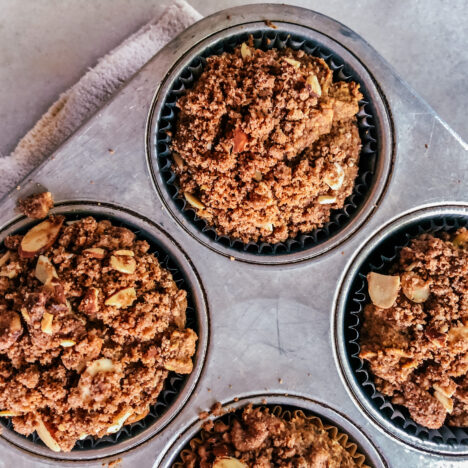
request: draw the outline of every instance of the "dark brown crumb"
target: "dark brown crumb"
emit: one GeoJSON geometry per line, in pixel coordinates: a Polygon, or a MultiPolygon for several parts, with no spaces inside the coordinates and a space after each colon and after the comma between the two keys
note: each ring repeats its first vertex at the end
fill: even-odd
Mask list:
{"type": "Polygon", "coordinates": [[[220,402],[216,402],[212,407],[211,410],[211,414],[215,416],[219,416],[225,413],[220,402]]]}
{"type": "Polygon", "coordinates": [[[199,413],[199,419],[203,420],[208,418],[209,417],[209,413],[207,411],[203,411],[199,413]]]}
{"type": "Polygon", "coordinates": [[[277,29],[277,26],[269,20],[265,20],[264,22],[266,26],[271,27],[269,28],[277,29]]]}
{"type": "Polygon", "coordinates": [[[53,198],[50,192],[42,192],[44,193],[35,194],[21,200],[19,200],[18,205],[19,210],[27,217],[33,219],[41,219],[46,217],[54,204],[53,198]]]}

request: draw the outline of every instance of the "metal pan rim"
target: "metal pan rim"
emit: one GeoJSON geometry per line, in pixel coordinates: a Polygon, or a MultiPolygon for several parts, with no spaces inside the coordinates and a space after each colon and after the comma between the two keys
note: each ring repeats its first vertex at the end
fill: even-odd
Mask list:
{"type": "Polygon", "coordinates": [[[336,53],[346,64],[359,72],[359,77],[366,84],[372,103],[380,147],[376,170],[375,183],[371,186],[367,197],[354,216],[340,231],[321,243],[297,252],[267,255],[256,254],[227,247],[203,235],[197,227],[186,219],[170,195],[159,169],[154,139],[159,127],[159,117],[168,94],[174,82],[186,66],[203,51],[218,41],[242,33],[266,28],[265,23],[259,20],[236,24],[223,30],[207,34],[206,38],[194,44],[189,44],[169,71],[162,83],[155,92],[148,118],[146,133],[146,144],[147,162],[153,184],[166,209],[180,226],[200,243],[213,251],[226,257],[234,257],[236,260],[252,264],[271,265],[296,264],[326,253],[335,248],[357,232],[373,214],[385,192],[392,170],[394,153],[393,126],[387,101],[370,70],[372,67],[365,63],[345,46],[323,33],[303,25],[285,21],[274,21],[279,32],[298,33],[336,53]]]}
{"type": "MultiPolygon", "coordinates": [[[[266,405],[290,406],[295,407],[299,410],[304,410],[311,413],[320,418],[324,418],[348,435],[355,441],[361,451],[366,455],[366,459],[376,468],[388,468],[387,463],[367,435],[363,432],[362,428],[358,428],[347,416],[323,402],[315,400],[299,394],[264,393],[262,394],[254,393],[240,396],[239,399],[224,402],[223,407],[235,410],[239,409],[245,406],[249,403],[259,406],[264,405],[266,400],[266,405]]],[[[204,421],[197,419],[184,427],[180,433],[176,434],[168,444],[168,449],[154,465],[160,468],[170,468],[180,452],[187,443],[199,432],[204,421]]]]}

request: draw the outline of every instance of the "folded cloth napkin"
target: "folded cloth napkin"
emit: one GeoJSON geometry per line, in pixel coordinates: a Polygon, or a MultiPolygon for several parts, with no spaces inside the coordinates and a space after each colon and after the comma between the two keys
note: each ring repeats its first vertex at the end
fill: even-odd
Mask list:
{"type": "Polygon", "coordinates": [[[0,159],[0,197],[2,197],[20,182],[35,167],[45,159],[89,117],[99,109],[106,101],[169,41],[194,22],[201,19],[201,15],[183,0],[176,0],[158,17],[154,18],[99,61],[97,65],[89,71],[72,87],[60,96],[29,132],[23,137],[10,155],[0,159]]]}

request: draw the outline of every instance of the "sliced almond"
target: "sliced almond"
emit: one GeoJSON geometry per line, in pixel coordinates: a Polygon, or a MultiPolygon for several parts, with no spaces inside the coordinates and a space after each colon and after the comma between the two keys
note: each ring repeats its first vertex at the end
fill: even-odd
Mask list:
{"type": "Polygon", "coordinates": [[[468,247],[468,230],[465,230],[456,235],[453,241],[453,243],[456,247],[460,248],[464,248],[468,247]]]}
{"type": "Polygon", "coordinates": [[[453,409],[453,401],[442,393],[436,390],[434,393],[434,397],[440,402],[448,413],[452,413],[453,409]]]}
{"type": "Polygon", "coordinates": [[[369,360],[370,359],[377,356],[377,354],[376,352],[368,351],[361,351],[359,355],[360,358],[363,359],[369,360]]]}
{"type": "Polygon", "coordinates": [[[218,457],[220,458],[216,458],[212,466],[212,468],[248,468],[248,465],[237,459],[232,457],[218,457]]]}
{"type": "Polygon", "coordinates": [[[100,358],[89,363],[87,367],[85,372],[92,377],[99,373],[108,372],[114,372],[115,368],[114,364],[112,360],[107,358],[100,358]]]}
{"type": "Polygon", "coordinates": [[[319,204],[323,205],[328,204],[332,204],[336,202],[336,198],[335,196],[331,196],[325,195],[323,196],[319,196],[318,199],[319,204]]]}
{"type": "Polygon", "coordinates": [[[99,310],[99,290],[96,288],[89,288],[86,292],[78,308],[82,312],[88,315],[92,315],[96,314],[99,310]]]}
{"type": "Polygon", "coordinates": [[[50,247],[55,241],[58,236],[64,220],[63,216],[57,216],[46,220],[38,224],[28,231],[21,241],[20,246],[18,250],[19,254],[22,258],[31,258],[41,253],[50,247]]]}
{"type": "Polygon", "coordinates": [[[20,415],[21,413],[16,412],[9,410],[2,410],[4,411],[0,411],[0,417],[15,417],[20,415]]]}
{"type": "Polygon", "coordinates": [[[324,178],[325,183],[333,190],[337,190],[341,188],[343,184],[344,178],[344,171],[342,167],[337,163],[334,163],[335,170],[336,174],[328,175],[324,178]]]}
{"type": "Polygon", "coordinates": [[[187,192],[184,192],[184,196],[188,203],[193,207],[201,210],[205,208],[204,204],[196,197],[193,195],[187,192]]]}
{"type": "Polygon", "coordinates": [[[460,327],[455,327],[451,328],[448,332],[448,341],[452,344],[461,341],[468,341],[468,326],[458,326],[460,327]]]}
{"type": "Polygon", "coordinates": [[[316,75],[315,74],[311,74],[307,77],[306,82],[310,87],[312,92],[315,94],[319,97],[322,95],[322,90],[319,82],[316,75]]]}
{"type": "Polygon", "coordinates": [[[384,309],[391,307],[394,303],[397,297],[400,287],[400,277],[398,276],[383,275],[375,272],[371,272],[367,276],[369,294],[373,304],[384,309]]]}
{"type": "Polygon", "coordinates": [[[131,306],[136,299],[136,292],[133,287],[129,287],[118,291],[106,299],[105,305],[113,306],[119,308],[125,308],[131,306]]]}
{"type": "Polygon", "coordinates": [[[174,161],[178,168],[182,169],[183,167],[183,161],[181,157],[176,153],[173,153],[172,156],[174,161]]]}
{"type": "Polygon", "coordinates": [[[430,287],[428,282],[426,282],[416,274],[412,272],[406,272],[401,275],[401,282],[402,290],[406,297],[412,301],[416,303],[420,303],[425,302],[428,298],[430,294],[430,287]]]}
{"type": "Polygon", "coordinates": [[[28,313],[26,308],[22,307],[24,308],[21,308],[21,314],[23,318],[26,322],[29,322],[30,318],[29,313],[28,313]]]}
{"type": "Polygon", "coordinates": [[[263,177],[261,172],[257,171],[255,171],[255,173],[253,177],[253,179],[259,182],[261,181],[263,177]]]}
{"type": "Polygon", "coordinates": [[[47,334],[52,334],[52,327],[54,316],[48,312],[44,312],[43,317],[41,321],[41,331],[47,334]]]}
{"type": "Polygon", "coordinates": [[[54,267],[49,258],[41,254],[38,258],[35,270],[35,277],[44,284],[49,284],[53,278],[59,278],[54,267]]]}
{"type": "Polygon", "coordinates": [[[11,256],[11,251],[7,250],[0,258],[0,267],[4,266],[10,258],[11,256]]]}
{"type": "Polygon", "coordinates": [[[127,256],[134,257],[134,252],[131,250],[121,249],[123,250],[118,250],[114,252],[114,256],[115,255],[127,256]]]}
{"type": "Polygon", "coordinates": [[[12,313],[12,318],[10,324],[10,331],[14,333],[20,332],[22,330],[22,326],[20,316],[15,312],[12,313]]]}
{"type": "Polygon", "coordinates": [[[449,381],[454,385],[449,385],[442,387],[443,386],[437,384],[433,384],[433,389],[442,394],[448,398],[452,397],[456,390],[456,385],[453,381],[449,381]]]}
{"type": "Polygon", "coordinates": [[[268,231],[271,232],[273,232],[274,227],[273,223],[267,223],[263,225],[263,228],[268,231]]]}
{"type": "Polygon", "coordinates": [[[73,340],[69,339],[65,339],[60,341],[60,345],[65,348],[74,346],[77,343],[73,340]]]}
{"type": "Polygon", "coordinates": [[[113,424],[107,429],[107,433],[111,434],[112,433],[118,432],[124,424],[127,419],[132,415],[132,411],[130,410],[125,410],[121,412],[115,417],[114,416],[113,424]]]}
{"type": "Polygon", "coordinates": [[[148,415],[150,410],[149,405],[145,410],[140,413],[134,413],[128,418],[127,422],[132,424],[143,419],[148,415]]]}
{"type": "Polygon", "coordinates": [[[252,53],[250,49],[245,42],[241,44],[241,50],[240,48],[242,58],[244,59],[247,57],[248,57],[252,56],[252,53]]]}
{"type": "Polygon", "coordinates": [[[79,436],[79,440],[84,440],[87,436],[88,438],[88,434],[84,433],[79,436]]]}
{"type": "Polygon", "coordinates": [[[21,270],[21,266],[17,263],[10,263],[2,268],[0,271],[0,277],[6,277],[10,279],[16,278],[15,277],[19,274],[21,270]]]}
{"type": "Polygon", "coordinates": [[[40,438],[48,448],[55,452],[60,452],[61,450],[59,445],[53,436],[51,428],[47,426],[39,415],[36,423],[36,432],[40,438]]]}
{"type": "Polygon", "coordinates": [[[102,259],[106,256],[106,250],[102,248],[88,248],[83,250],[83,254],[93,258],[102,259]]]}
{"type": "Polygon", "coordinates": [[[294,59],[287,57],[283,57],[284,60],[295,68],[298,69],[300,67],[301,63],[298,61],[294,59]]]}
{"type": "Polygon", "coordinates": [[[110,261],[110,266],[114,269],[122,273],[131,274],[135,272],[136,268],[136,262],[134,258],[130,256],[121,255],[117,256],[111,256],[110,261]]]}

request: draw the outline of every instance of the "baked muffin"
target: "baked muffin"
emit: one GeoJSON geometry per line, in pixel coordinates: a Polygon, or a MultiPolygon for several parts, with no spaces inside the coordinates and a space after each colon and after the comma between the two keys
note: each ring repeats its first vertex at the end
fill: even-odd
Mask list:
{"type": "Polygon", "coordinates": [[[244,241],[277,243],[321,227],[330,220],[330,211],[344,207],[345,199],[352,193],[357,174],[361,144],[356,118],[362,96],[356,82],[333,81],[333,74],[324,60],[290,48],[262,51],[244,43],[231,53],[209,57],[203,72],[191,89],[177,101],[178,117],[172,141],[173,168],[186,199],[201,217],[220,234],[244,241]]]}
{"type": "Polygon", "coordinates": [[[348,440],[347,436],[339,433],[335,427],[323,425],[319,418],[305,415],[302,411],[297,411],[292,414],[276,406],[271,413],[269,407],[255,407],[248,405],[242,411],[214,421],[206,421],[200,436],[190,441],[190,448],[183,451],[174,466],[182,466],[186,468],[254,468],[280,466],[285,467],[307,467],[326,466],[330,468],[364,467],[365,457],[357,452],[357,446],[348,440]]]}
{"type": "Polygon", "coordinates": [[[0,410],[0,415],[12,417],[14,430],[26,436],[35,431],[48,447],[55,451],[70,451],[78,439],[88,436],[99,437],[116,432],[125,424],[132,423],[146,416],[160,393],[169,372],[190,374],[197,336],[194,331],[186,327],[187,292],[178,288],[171,275],[149,251],[149,244],[124,227],[119,227],[106,220],[98,221],[92,217],[68,222],[61,216],[51,216],[28,231],[24,236],[15,235],[5,238],[5,250],[0,256],[0,410]]]}
{"type": "Polygon", "coordinates": [[[443,233],[439,236],[424,234],[412,240],[407,247],[402,248],[398,260],[391,267],[388,275],[373,273],[368,274],[368,289],[372,303],[365,305],[364,320],[360,336],[360,357],[368,362],[377,389],[392,399],[393,403],[405,406],[414,421],[430,429],[438,429],[445,423],[452,426],[468,427],[468,232],[464,227],[452,234],[443,233]]]}

